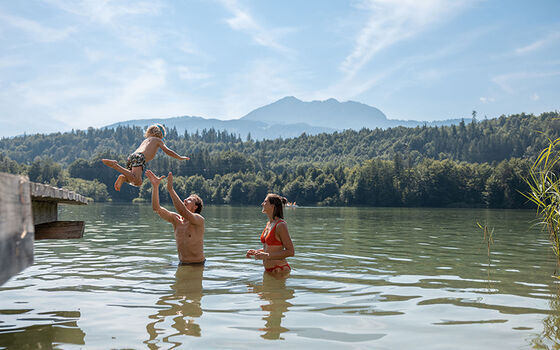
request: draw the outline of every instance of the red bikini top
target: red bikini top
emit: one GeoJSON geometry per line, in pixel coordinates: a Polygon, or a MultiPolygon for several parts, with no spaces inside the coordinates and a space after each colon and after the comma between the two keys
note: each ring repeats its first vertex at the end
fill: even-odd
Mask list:
{"type": "Polygon", "coordinates": [[[275,233],[276,226],[281,222],[285,222],[282,220],[278,220],[278,221],[272,228],[266,236],[266,238],[264,235],[266,231],[269,226],[269,224],[267,224],[267,225],[263,231],[260,238],[262,243],[264,244],[265,243],[270,246],[281,245],[282,245],[282,242],[277,239],[275,233]]]}

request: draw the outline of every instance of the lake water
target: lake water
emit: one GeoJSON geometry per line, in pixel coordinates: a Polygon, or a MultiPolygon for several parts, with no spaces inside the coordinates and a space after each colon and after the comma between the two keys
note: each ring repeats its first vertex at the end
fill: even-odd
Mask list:
{"type": "Polygon", "coordinates": [[[285,215],[296,250],[296,256],[288,259],[293,270],[288,279],[277,279],[264,273],[259,261],[244,258],[246,249],[260,247],[259,236],[267,220],[258,207],[209,206],[202,212],[206,218],[205,251],[208,261],[205,267],[178,266],[172,227],[153,213],[149,205],[119,204],[91,204],[87,206],[64,206],[60,209],[59,220],[86,220],[84,239],[35,241],[35,264],[0,287],[0,348],[17,349],[253,349],[257,347],[303,349],[557,349],[560,345],[560,302],[558,281],[550,277],[555,273],[556,262],[545,233],[534,227],[535,214],[531,211],[452,209],[339,208],[306,208],[286,209],[285,215]],[[477,221],[495,230],[490,258],[477,221]]]}

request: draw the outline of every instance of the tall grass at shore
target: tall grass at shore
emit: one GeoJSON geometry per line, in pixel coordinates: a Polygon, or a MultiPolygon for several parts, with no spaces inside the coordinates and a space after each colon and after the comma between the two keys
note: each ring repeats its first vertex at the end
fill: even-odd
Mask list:
{"type": "Polygon", "coordinates": [[[537,213],[542,219],[541,223],[545,226],[552,244],[552,248],[557,258],[557,262],[560,266],[560,179],[558,175],[560,168],[560,138],[554,140],[550,140],[548,147],[542,151],[534,163],[530,170],[529,178],[526,180],[530,188],[529,193],[525,194],[527,198],[537,205],[537,213]]]}

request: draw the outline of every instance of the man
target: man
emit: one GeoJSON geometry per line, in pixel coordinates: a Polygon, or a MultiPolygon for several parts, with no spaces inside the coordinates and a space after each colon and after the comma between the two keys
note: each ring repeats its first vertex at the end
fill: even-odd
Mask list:
{"type": "Polygon", "coordinates": [[[173,225],[179,260],[181,265],[201,265],[205,263],[205,258],[203,248],[203,242],[205,226],[204,218],[200,215],[203,205],[202,199],[197,195],[191,195],[182,202],[173,188],[173,181],[171,171],[168,176],[167,188],[175,208],[179,213],[172,212],[160,206],[159,199],[159,185],[161,181],[165,176],[158,177],[152,172],[148,170],[146,174],[152,185],[152,208],[159,216],[173,225]]]}

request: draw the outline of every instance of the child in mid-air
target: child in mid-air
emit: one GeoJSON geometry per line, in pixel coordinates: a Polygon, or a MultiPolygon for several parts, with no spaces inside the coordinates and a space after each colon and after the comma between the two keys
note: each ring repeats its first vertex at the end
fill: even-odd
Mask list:
{"type": "Polygon", "coordinates": [[[114,187],[116,191],[120,191],[121,186],[125,182],[135,186],[141,186],[142,182],[142,176],[145,164],[153,159],[160,147],[167,155],[180,160],[189,160],[189,157],[179,155],[171,149],[167,148],[163,140],[165,133],[165,128],[160,124],[150,125],[146,131],[144,136],[145,138],[136,151],[129,155],[127,160],[126,169],[119,165],[116,160],[102,159],[103,163],[121,173],[115,182],[114,187]]]}

